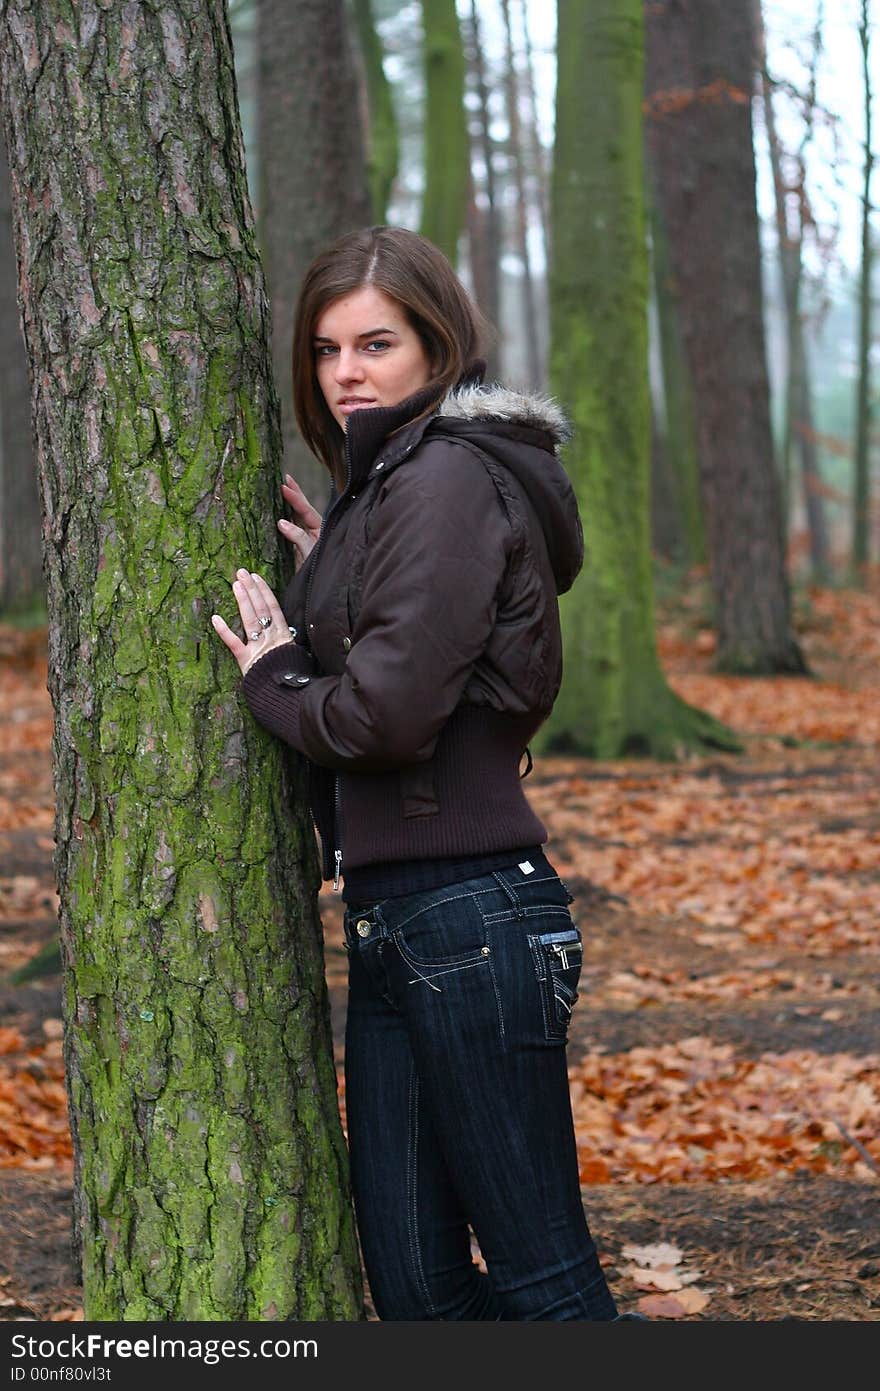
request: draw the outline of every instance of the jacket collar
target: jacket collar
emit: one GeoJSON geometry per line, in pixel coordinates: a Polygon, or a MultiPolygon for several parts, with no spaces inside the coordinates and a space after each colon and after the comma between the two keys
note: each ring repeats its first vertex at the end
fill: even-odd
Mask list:
{"type": "MultiPolygon", "coordinates": [[[[370,473],[394,465],[414,448],[439,408],[444,395],[436,386],[430,384],[392,406],[361,409],[348,417],[345,444],[345,459],[348,472],[348,486],[360,486],[370,473]],[[422,419],[414,420],[422,411],[428,411],[422,419]],[[386,440],[387,447],[380,449],[386,440]]],[[[478,358],[465,370],[455,389],[481,381],[485,373],[486,363],[478,358]]]]}
{"type": "Polygon", "coordinates": [[[439,406],[440,398],[436,387],[426,387],[392,406],[361,409],[348,416],[345,445],[348,486],[360,486],[368,474],[383,442],[388,441],[388,448],[380,452],[383,465],[399,458],[402,452],[402,435],[407,437],[405,443],[409,444],[414,434],[420,435],[430,417],[414,422],[412,418],[431,405],[439,406]]]}

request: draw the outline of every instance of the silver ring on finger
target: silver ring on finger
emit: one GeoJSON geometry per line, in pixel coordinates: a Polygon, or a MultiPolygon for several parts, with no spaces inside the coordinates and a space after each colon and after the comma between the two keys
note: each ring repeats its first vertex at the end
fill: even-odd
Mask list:
{"type": "Polygon", "coordinates": [[[261,638],[263,634],[262,628],[257,630],[251,631],[249,635],[252,640],[257,640],[261,638]]]}
{"type": "Polygon", "coordinates": [[[271,615],[260,615],[258,620],[262,628],[265,629],[272,625],[272,619],[271,615]]]}

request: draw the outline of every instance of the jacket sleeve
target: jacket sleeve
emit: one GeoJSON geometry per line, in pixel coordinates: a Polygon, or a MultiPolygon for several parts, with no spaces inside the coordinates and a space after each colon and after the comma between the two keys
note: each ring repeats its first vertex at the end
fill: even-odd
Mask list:
{"type": "Polygon", "coordinates": [[[511,526],[494,484],[479,460],[455,441],[430,439],[388,478],[373,508],[360,608],[345,669],[337,676],[314,676],[313,658],[296,644],[274,649],[254,663],[244,677],[244,694],[256,719],[273,733],[325,767],[358,771],[385,771],[431,758],[442,728],[458,702],[474,664],[484,650],[494,626],[498,596],[511,544],[511,526]]]}

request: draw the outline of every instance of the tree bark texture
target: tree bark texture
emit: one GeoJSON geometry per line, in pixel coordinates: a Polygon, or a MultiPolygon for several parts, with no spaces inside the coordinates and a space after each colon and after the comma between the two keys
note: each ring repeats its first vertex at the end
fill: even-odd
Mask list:
{"type": "Polygon", "coordinates": [[[684,704],[668,688],[656,654],[649,526],[649,391],[647,345],[648,256],[646,243],[642,129],[643,31],[641,0],[559,0],[556,141],[552,194],[553,256],[550,279],[551,329],[550,387],[571,414],[575,434],[565,458],[580,502],[586,549],[585,570],[562,601],[565,679],[553,712],[542,732],[541,749],[587,753],[604,759],[634,752],[671,758],[690,745],[731,740],[719,724],[684,704]]]}
{"type": "Polygon", "coordinates": [[[359,117],[358,88],[344,0],[257,0],[258,132],[260,155],[260,243],[264,254],[272,314],[272,352],[282,420],[285,466],[321,511],[329,493],[330,480],[326,470],[304,446],[296,430],[292,406],[292,349],[293,315],[303,275],[313,258],[340,234],[372,223],[363,121],[359,117]]]}
{"type": "Polygon", "coordinates": [[[9,178],[5,150],[0,140],[0,611],[19,610],[43,601],[45,592],[42,568],[41,514],[31,425],[30,394],[26,355],[22,338],[16,294],[16,271],[12,227],[9,178]]]}
{"type": "Polygon", "coordinates": [[[375,25],[371,0],[353,0],[353,10],[356,23],[368,100],[368,147],[367,168],[371,199],[373,222],[385,223],[387,207],[398,170],[399,150],[396,118],[391,85],[385,75],[383,64],[382,42],[375,25]]]}
{"type": "Polygon", "coordinates": [[[764,334],[751,110],[755,49],[748,0],[703,0],[698,7],[686,0],[650,0],[646,5],[648,70],[647,131],[678,298],[680,322],[695,395],[698,455],[718,630],[718,668],[746,673],[803,672],[805,663],[792,633],[777,481],[774,469],[764,334]]]}
{"type": "Polygon", "coordinates": [[[122,6],[89,0],[0,0],[0,79],[15,212],[21,306],[30,368],[44,521],[49,614],[49,685],[54,709],[55,854],[64,976],[65,1049],[87,1320],[207,1320],[348,1319],[361,1314],[360,1279],[338,1110],[316,893],[319,877],[302,772],[252,720],[241,697],[239,670],[210,627],[212,610],[239,624],[229,583],[241,563],[280,585],[276,527],[280,433],[268,348],[268,310],[246,185],[229,34],[223,0],[131,0],[122,6]]]}
{"type": "Polygon", "coordinates": [[[870,542],[869,516],[870,500],[870,471],[869,444],[871,390],[872,284],[873,251],[871,229],[871,186],[874,160],[872,148],[872,90],[870,72],[870,41],[868,0],[861,0],[859,35],[862,53],[865,129],[862,208],[861,262],[859,293],[859,367],[856,388],[856,426],[854,460],[853,516],[852,535],[852,569],[858,577],[869,560],[870,542]]]}
{"type": "Polygon", "coordinates": [[[469,142],[464,102],[464,53],[455,0],[422,0],[425,84],[424,193],[419,231],[442,250],[453,266],[457,266],[459,238],[465,223],[468,189],[469,142]]]}
{"type": "Polygon", "coordinates": [[[664,474],[677,517],[678,557],[686,565],[703,565],[706,559],[706,543],[699,483],[693,393],[688,364],[685,359],[678,316],[678,304],[669,259],[668,241],[656,197],[651,196],[651,229],[652,263],[665,412],[661,448],[665,461],[664,474]]]}

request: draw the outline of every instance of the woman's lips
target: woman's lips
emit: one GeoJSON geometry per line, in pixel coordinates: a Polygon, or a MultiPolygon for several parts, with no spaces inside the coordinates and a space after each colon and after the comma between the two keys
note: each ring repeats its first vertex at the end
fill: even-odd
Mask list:
{"type": "Polygon", "coordinates": [[[338,408],[343,415],[347,415],[361,408],[373,406],[377,403],[372,399],[343,399],[338,404],[338,408]]]}

